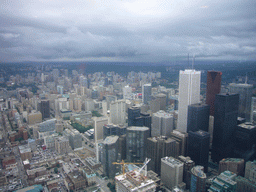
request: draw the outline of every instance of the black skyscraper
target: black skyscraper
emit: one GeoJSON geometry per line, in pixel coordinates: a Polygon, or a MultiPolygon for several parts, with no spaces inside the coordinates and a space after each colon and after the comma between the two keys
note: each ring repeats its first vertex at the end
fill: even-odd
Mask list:
{"type": "Polygon", "coordinates": [[[199,104],[193,104],[188,106],[188,115],[187,132],[191,131],[196,132],[194,131],[202,130],[208,132],[209,123],[210,107],[210,106],[206,104],[202,104],[198,103],[199,104]]]}
{"type": "Polygon", "coordinates": [[[50,104],[49,100],[42,100],[40,104],[40,112],[42,113],[42,117],[43,119],[48,118],[50,118],[50,104]]]}
{"type": "Polygon", "coordinates": [[[199,165],[204,166],[204,171],[207,172],[208,170],[208,164],[209,152],[210,138],[210,134],[207,132],[201,130],[194,132],[190,131],[188,134],[188,156],[194,161],[196,165],[199,165]]]}
{"type": "Polygon", "coordinates": [[[213,137],[212,148],[212,159],[214,162],[218,162],[222,159],[227,157],[231,157],[234,146],[235,131],[235,129],[236,131],[239,100],[239,95],[237,94],[218,94],[215,98],[215,102],[214,123],[213,137]]]}
{"type": "Polygon", "coordinates": [[[152,116],[151,118],[150,114],[145,113],[141,113],[139,107],[130,107],[132,108],[128,108],[128,126],[137,126],[141,127],[144,126],[149,128],[151,133],[151,122],[152,116]]]}

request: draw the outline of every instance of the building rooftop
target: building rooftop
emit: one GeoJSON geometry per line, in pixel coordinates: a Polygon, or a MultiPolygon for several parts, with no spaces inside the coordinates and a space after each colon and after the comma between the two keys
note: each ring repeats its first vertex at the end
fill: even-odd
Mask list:
{"type": "Polygon", "coordinates": [[[150,129],[148,127],[144,127],[130,126],[132,127],[128,127],[127,130],[136,131],[146,131],[150,129]]]}
{"type": "Polygon", "coordinates": [[[173,165],[183,165],[183,161],[182,163],[181,161],[170,156],[171,157],[165,157],[161,158],[161,160],[173,165]]]}
{"type": "Polygon", "coordinates": [[[108,144],[108,145],[116,143],[119,137],[115,135],[111,135],[113,136],[109,136],[105,138],[104,143],[104,144],[108,144]]]}
{"type": "Polygon", "coordinates": [[[244,162],[244,160],[240,158],[226,158],[224,159],[223,159],[219,162],[244,162]]]}
{"type": "Polygon", "coordinates": [[[243,124],[239,124],[238,126],[249,130],[251,129],[255,129],[256,127],[256,126],[255,126],[250,123],[241,123],[243,124]]]}

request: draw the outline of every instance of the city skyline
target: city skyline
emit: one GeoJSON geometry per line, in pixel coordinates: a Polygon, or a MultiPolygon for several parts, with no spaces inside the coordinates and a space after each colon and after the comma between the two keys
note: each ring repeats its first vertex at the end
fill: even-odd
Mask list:
{"type": "Polygon", "coordinates": [[[237,1],[227,2],[218,0],[205,2],[197,1],[170,2],[166,1],[107,1],[71,1],[63,2],[58,0],[37,2],[29,1],[11,1],[3,0],[0,4],[0,31],[0,62],[43,61],[95,61],[148,62],[186,60],[188,52],[191,56],[195,55],[196,60],[234,60],[238,61],[255,60],[255,54],[256,46],[254,41],[256,36],[253,28],[255,21],[255,1],[237,1]]]}

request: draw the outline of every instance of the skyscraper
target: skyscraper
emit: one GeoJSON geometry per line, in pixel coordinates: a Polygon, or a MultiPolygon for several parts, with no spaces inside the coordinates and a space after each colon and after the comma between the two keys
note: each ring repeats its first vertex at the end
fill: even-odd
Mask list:
{"type": "Polygon", "coordinates": [[[190,192],[205,192],[206,188],[206,175],[203,170],[204,170],[204,167],[202,166],[196,166],[191,169],[191,183],[190,192]]]}
{"type": "Polygon", "coordinates": [[[252,97],[251,106],[251,113],[250,122],[255,125],[256,125],[256,97],[252,97]]]}
{"type": "Polygon", "coordinates": [[[221,79],[222,73],[218,71],[208,71],[207,74],[207,81],[206,98],[206,104],[210,105],[210,115],[213,116],[214,116],[214,111],[215,95],[220,93],[221,87],[221,79]]]}
{"type": "Polygon", "coordinates": [[[239,95],[237,94],[230,94],[226,93],[228,94],[220,94],[216,95],[215,100],[214,124],[213,136],[212,149],[212,159],[214,162],[218,162],[222,159],[226,157],[231,157],[234,145],[235,131],[237,123],[238,108],[239,100],[239,95]]]}
{"type": "Polygon", "coordinates": [[[149,128],[145,127],[137,127],[133,126],[127,128],[126,141],[126,156],[128,161],[131,162],[135,162],[137,161],[142,162],[145,160],[146,154],[146,141],[149,136],[150,136],[150,132],[149,128]]]}
{"type": "Polygon", "coordinates": [[[51,117],[50,116],[50,104],[49,100],[41,100],[40,107],[40,111],[42,115],[42,117],[43,119],[51,117]]]}
{"type": "Polygon", "coordinates": [[[128,108],[128,126],[143,126],[148,127],[151,131],[151,118],[150,114],[144,113],[139,112],[142,110],[138,107],[134,106],[130,108],[128,108]]]}
{"type": "Polygon", "coordinates": [[[239,103],[238,116],[241,117],[245,118],[248,123],[250,120],[251,106],[251,102],[253,89],[253,85],[251,84],[240,84],[232,83],[230,84],[229,85],[230,91],[231,93],[235,93],[239,94],[239,103]]]}
{"type": "Polygon", "coordinates": [[[182,162],[184,163],[183,174],[183,181],[186,185],[186,189],[190,189],[191,181],[191,169],[195,166],[195,162],[193,160],[192,161],[190,157],[179,156],[178,159],[182,162]]]}
{"type": "Polygon", "coordinates": [[[158,111],[157,113],[153,113],[152,118],[151,136],[153,137],[156,136],[170,136],[170,135],[173,130],[173,115],[165,112],[163,111],[158,111]]]}
{"type": "Polygon", "coordinates": [[[169,189],[173,189],[176,186],[180,187],[180,185],[183,185],[183,168],[184,164],[180,161],[179,160],[172,157],[163,157],[161,160],[161,179],[164,185],[166,185],[169,189]]]}
{"type": "Polygon", "coordinates": [[[146,146],[147,144],[146,153],[146,157],[150,158],[151,160],[148,164],[148,169],[153,171],[158,174],[160,174],[161,170],[161,158],[168,156],[171,156],[176,158],[178,153],[178,143],[174,140],[170,138],[163,136],[159,136],[161,137],[152,137],[147,139],[147,141],[146,146]]]}
{"type": "Polygon", "coordinates": [[[204,170],[207,174],[208,170],[208,164],[209,152],[210,138],[210,134],[207,132],[200,130],[199,131],[193,132],[190,131],[188,134],[188,156],[194,161],[196,165],[199,165],[204,166],[204,170]]]}
{"type": "Polygon", "coordinates": [[[190,131],[196,132],[194,131],[202,130],[208,132],[209,122],[209,118],[210,106],[206,104],[203,104],[199,103],[197,104],[193,104],[188,106],[188,120],[187,129],[188,133],[190,131]]]}
{"type": "Polygon", "coordinates": [[[194,104],[200,102],[200,87],[201,73],[200,71],[190,70],[186,70],[184,71],[180,71],[179,76],[179,97],[178,116],[178,123],[177,128],[178,130],[183,132],[187,132],[187,123],[188,105],[194,104]]]}
{"type": "Polygon", "coordinates": [[[116,165],[112,164],[112,163],[117,161],[118,147],[118,136],[110,136],[106,137],[103,143],[102,158],[101,156],[103,168],[104,174],[110,178],[114,178],[116,171],[116,165]]]}
{"type": "Polygon", "coordinates": [[[126,120],[126,104],[124,100],[118,100],[118,101],[110,103],[110,118],[112,123],[115,124],[125,124],[126,120]]]}
{"type": "Polygon", "coordinates": [[[149,104],[149,103],[151,96],[151,88],[152,88],[151,84],[144,84],[142,87],[142,99],[144,104],[149,104]]]}

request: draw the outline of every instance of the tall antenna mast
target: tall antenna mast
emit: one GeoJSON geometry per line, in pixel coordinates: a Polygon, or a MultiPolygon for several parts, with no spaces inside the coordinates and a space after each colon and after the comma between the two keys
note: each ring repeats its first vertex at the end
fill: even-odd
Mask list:
{"type": "Polygon", "coordinates": [[[189,52],[188,54],[188,67],[189,65],[189,52]]]}
{"type": "Polygon", "coordinates": [[[195,53],[193,56],[192,67],[193,70],[194,68],[195,57],[195,53]]]}

